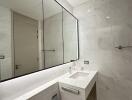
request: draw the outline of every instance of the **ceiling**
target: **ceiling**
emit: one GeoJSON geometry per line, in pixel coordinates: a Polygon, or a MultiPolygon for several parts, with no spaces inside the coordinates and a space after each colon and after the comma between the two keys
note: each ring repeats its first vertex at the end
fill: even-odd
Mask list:
{"type": "Polygon", "coordinates": [[[71,5],[74,7],[78,6],[79,5],[88,1],[89,0],[67,0],[70,4],[71,5]]]}
{"type": "MultiPolygon", "coordinates": [[[[42,0],[0,0],[0,6],[8,8],[14,11],[29,17],[32,18],[37,19],[35,20],[39,20],[43,19],[42,6],[42,0]]],[[[44,13],[45,17],[46,18],[47,18],[51,16],[55,15],[63,10],[62,9],[54,0],[44,0],[45,4],[44,2],[44,6],[45,12],[44,10],[45,14],[44,13]]]]}
{"type": "MultiPolygon", "coordinates": [[[[35,19],[37,20],[41,20],[43,18],[42,9],[42,0],[0,0],[0,6],[1,6],[12,9],[12,10],[24,15],[35,19]]],[[[58,12],[59,14],[62,10],[62,8],[53,0],[44,0],[45,16],[45,18],[47,18],[57,14],[58,12]]],[[[89,0],[66,0],[74,7],[75,7],[89,0]]]]}

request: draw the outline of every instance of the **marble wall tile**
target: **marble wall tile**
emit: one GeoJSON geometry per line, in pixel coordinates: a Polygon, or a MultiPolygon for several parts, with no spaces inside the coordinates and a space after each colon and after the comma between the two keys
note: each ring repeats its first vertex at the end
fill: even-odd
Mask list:
{"type": "Polygon", "coordinates": [[[132,70],[132,50],[131,48],[127,49],[119,50],[114,47],[121,45],[126,46],[130,45],[131,47],[132,45],[132,12],[131,14],[132,6],[132,1],[130,0],[87,0],[89,1],[79,6],[74,9],[74,15],[79,19],[80,23],[80,53],[81,59],[88,60],[90,60],[90,65],[83,65],[89,70],[99,70],[98,87],[97,91],[98,96],[98,100],[132,100],[132,80],[131,76],[132,70]]]}

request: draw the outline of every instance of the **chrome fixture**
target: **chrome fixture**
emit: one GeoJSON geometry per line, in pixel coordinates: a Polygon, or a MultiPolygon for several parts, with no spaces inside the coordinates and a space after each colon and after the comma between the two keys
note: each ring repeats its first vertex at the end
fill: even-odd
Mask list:
{"type": "Polygon", "coordinates": [[[132,46],[123,46],[119,45],[118,47],[114,47],[120,50],[124,49],[125,48],[132,48],[132,46]]]}
{"type": "Polygon", "coordinates": [[[78,95],[80,94],[80,91],[75,89],[62,87],[61,86],[62,90],[64,90],[71,93],[78,95]]]}
{"type": "Polygon", "coordinates": [[[55,52],[57,50],[52,49],[54,50],[41,50],[44,51],[55,52]]]}
{"type": "Polygon", "coordinates": [[[0,59],[5,59],[5,56],[4,55],[0,55],[0,59]]]}

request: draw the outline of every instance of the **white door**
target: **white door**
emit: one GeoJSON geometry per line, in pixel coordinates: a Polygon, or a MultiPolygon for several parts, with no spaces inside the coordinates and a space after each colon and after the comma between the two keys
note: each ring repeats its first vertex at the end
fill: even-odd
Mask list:
{"type": "Polygon", "coordinates": [[[20,14],[14,12],[13,15],[13,20],[14,28],[13,26],[14,36],[14,51],[15,57],[14,55],[15,67],[15,76],[18,76],[33,72],[38,70],[39,69],[38,58],[38,40],[37,33],[38,25],[38,21],[33,19],[20,14]]]}

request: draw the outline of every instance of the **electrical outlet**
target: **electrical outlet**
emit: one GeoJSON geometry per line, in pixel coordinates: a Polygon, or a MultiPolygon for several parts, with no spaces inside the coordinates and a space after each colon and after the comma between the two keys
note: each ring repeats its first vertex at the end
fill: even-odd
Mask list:
{"type": "Polygon", "coordinates": [[[89,64],[89,61],[84,61],[84,64],[89,64]]]}

